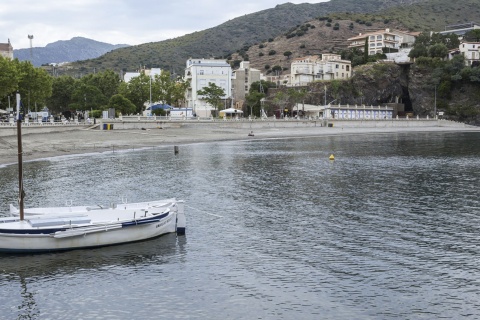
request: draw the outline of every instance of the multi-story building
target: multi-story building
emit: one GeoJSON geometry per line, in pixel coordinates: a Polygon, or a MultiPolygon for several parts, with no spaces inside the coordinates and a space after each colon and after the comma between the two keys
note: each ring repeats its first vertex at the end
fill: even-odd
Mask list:
{"type": "Polygon", "coordinates": [[[187,89],[186,96],[187,107],[193,109],[194,114],[201,117],[210,116],[212,111],[216,109],[207,103],[202,96],[198,95],[198,91],[202,90],[203,88],[208,87],[209,83],[213,83],[224,90],[225,94],[222,98],[226,100],[232,97],[232,70],[230,65],[225,60],[211,59],[191,59],[186,60],[185,79],[190,81],[190,87],[187,89]]]}
{"type": "Polygon", "coordinates": [[[472,64],[476,64],[480,63],[480,42],[472,42],[462,41],[460,44],[459,48],[459,52],[463,55],[465,59],[465,63],[467,66],[471,66],[472,64]]]}
{"type": "Polygon", "coordinates": [[[409,36],[407,42],[404,42],[404,38],[408,33],[405,32],[393,31],[387,28],[388,29],[363,34],[361,33],[357,36],[347,39],[348,43],[348,48],[356,48],[362,51],[366,50],[365,49],[365,41],[367,41],[368,50],[368,54],[372,55],[383,52],[382,48],[400,49],[404,43],[407,44],[412,41],[409,36]]]}
{"type": "Polygon", "coordinates": [[[0,55],[6,58],[14,59],[13,58],[13,48],[10,42],[10,39],[8,39],[8,43],[0,43],[0,55]]]}
{"type": "Polygon", "coordinates": [[[233,71],[232,82],[232,92],[234,101],[235,101],[241,105],[244,100],[246,95],[249,91],[252,83],[257,82],[261,80],[261,73],[259,69],[250,68],[250,62],[246,61],[242,61],[239,68],[233,71]]]}
{"type": "Polygon", "coordinates": [[[342,60],[340,55],[336,54],[322,54],[322,56],[309,56],[295,59],[291,65],[291,74],[290,85],[295,86],[300,86],[305,85],[316,80],[325,80],[346,79],[350,78],[352,73],[351,62],[347,60],[342,60]]]}

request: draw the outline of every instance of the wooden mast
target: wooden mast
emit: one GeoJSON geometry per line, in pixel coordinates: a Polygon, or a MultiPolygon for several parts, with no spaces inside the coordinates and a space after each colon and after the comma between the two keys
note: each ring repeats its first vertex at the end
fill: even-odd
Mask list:
{"type": "Polygon", "coordinates": [[[20,220],[24,220],[24,201],[23,178],[23,160],[22,155],[23,157],[22,142],[21,127],[20,104],[20,95],[17,91],[16,95],[17,111],[17,133],[18,155],[18,168],[19,190],[19,200],[20,220]]]}

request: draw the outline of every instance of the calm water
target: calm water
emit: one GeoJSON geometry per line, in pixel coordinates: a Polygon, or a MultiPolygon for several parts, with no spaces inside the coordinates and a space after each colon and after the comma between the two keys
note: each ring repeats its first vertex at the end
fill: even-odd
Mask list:
{"type": "MultiPolygon", "coordinates": [[[[173,155],[173,147],[69,157],[26,163],[25,168],[27,206],[63,206],[66,200],[73,200],[74,204],[105,203],[127,197],[131,202],[176,196],[187,201],[187,236],[168,235],[151,241],[91,250],[80,250],[63,253],[21,256],[0,255],[0,319],[77,319],[427,319],[480,319],[480,133],[417,133],[326,137],[307,139],[216,143],[181,146],[178,156],[173,155]],[[331,153],[335,154],[335,162],[327,160],[331,153]]],[[[4,212],[16,198],[16,167],[0,168],[0,202],[4,212]]]]}

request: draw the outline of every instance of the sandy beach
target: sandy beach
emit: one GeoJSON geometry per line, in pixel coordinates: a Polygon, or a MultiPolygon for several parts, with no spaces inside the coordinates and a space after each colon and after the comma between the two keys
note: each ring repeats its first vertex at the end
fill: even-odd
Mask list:
{"type": "MultiPolygon", "coordinates": [[[[113,130],[98,130],[81,127],[75,130],[34,133],[22,133],[23,157],[25,161],[72,154],[89,153],[142,148],[173,146],[180,146],[186,144],[224,141],[231,140],[280,139],[295,139],[305,137],[336,135],[381,134],[400,132],[410,133],[423,132],[473,131],[480,132],[480,127],[458,126],[393,127],[313,127],[309,126],[301,127],[262,127],[251,130],[237,127],[233,125],[222,125],[182,126],[145,129],[113,130]],[[248,134],[253,132],[253,136],[248,134]]],[[[17,135],[0,135],[0,165],[12,164],[17,162],[17,135]]]]}

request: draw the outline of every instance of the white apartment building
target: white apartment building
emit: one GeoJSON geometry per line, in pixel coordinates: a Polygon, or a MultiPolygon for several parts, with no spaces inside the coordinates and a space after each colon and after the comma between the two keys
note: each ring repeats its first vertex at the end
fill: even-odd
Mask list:
{"type": "MultiPolygon", "coordinates": [[[[373,55],[377,53],[383,53],[382,48],[387,48],[400,49],[404,41],[404,36],[408,33],[402,32],[390,31],[390,29],[386,28],[388,29],[363,34],[361,33],[357,36],[347,39],[348,43],[348,48],[357,48],[363,52],[365,48],[365,41],[367,38],[368,46],[368,54],[373,55]]],[[[409,42],[412,41],[409,36],[409,42]]]]}
{"type": "Polygon", "coordinates": [[[235,101],[238,102],[244,101],[246,95],[249,91],[252,83],[257,82],[261,80],[261,73],[259,69],[250,68],[250,62],[246,61],[242,61],[239,68],[233,71],[232,82],[232,94],[235,101]]]}
{"type": "Polygon", "coordinates": [[[316,80],[324,80],[347,79],[351,77],[352,71],[351,62],[347,60],[342,60],[340,55],[336,54],[322,54],[322,56],[310,56],[294,59],[291,65],[290,86],[302,86],[307,84],[316,80]]]}
{"type": "Polygon", "coordinates": [[[191,58],[186,61],[185,80],[190,80],[190,86],[187,90],[186,95],[187,107],[193,109],[195,114],[200,117],[209,117],[215,108],[207,103],[197,92],[203,88],[208,87],[209,83],[213,83],[224,90],[225,94],[221,99],[227,99],[231,98],[232,92],[232,70],[230,65],[225,60],[211,59],[193,59],[191,58]]]}
{"type": "Polygon", "coordinates": [[[462,41],[460,44],[459,49],[460,53],[464,56],[465,60],[465,65],[470,66],[475,62],[479,63],[480,61],[480,42],[470,42],[462,41]]]}

